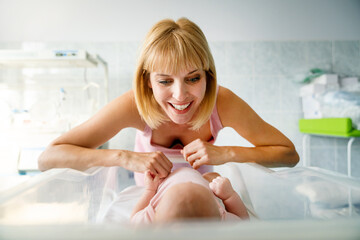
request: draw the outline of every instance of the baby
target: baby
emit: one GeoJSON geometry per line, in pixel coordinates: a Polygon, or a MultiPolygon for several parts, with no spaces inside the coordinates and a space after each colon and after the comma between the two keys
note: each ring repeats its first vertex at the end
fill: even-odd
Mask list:
{"type": "Polygon", "coordinates": [[[137,223],[166,222],[186,220],[187,219],[198,220],[202,219],[213,220],[233,220],[248,219],[249,216],[243,203],[239,195],[234,191],[229,180],[213,172],[202,175],[194,169],[185,167],[176,170],[170,174],[167,178],[160,180],[158,176],[152,176],[148,170],[145,174],[145,191],[133,211],[130,222],[137,223]],[[220,198],[225,208],[219,202],[220,198]]]}

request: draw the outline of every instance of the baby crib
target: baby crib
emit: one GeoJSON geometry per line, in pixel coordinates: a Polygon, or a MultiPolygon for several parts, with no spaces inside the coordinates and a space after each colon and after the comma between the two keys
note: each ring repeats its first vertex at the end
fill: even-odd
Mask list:
{"type": "Polygon", "coordinates": [[[128,221],[132,209],[142,192],[142,188],[134,186],[133,173],[119,167],[106,167],[93,168],[83,172],[70,169],[52,169],[32,178],[25,183],[4,192],[0,196],[0,239],[126,239],[130,238],[141,239],[182,239],[186,238],[197,239],[274,239],[303,239],[308,237],[319,239],[360,239],[360,180],[336,173],[312,167],[296,167],[275,171],[253,163],[241,164],[229,163],[215,168],[220,174],[229,178],[234,188],[241,196],[251,217],[250,221],[232,222],[190,222],[156,226],[133,226],[128,221]]]}

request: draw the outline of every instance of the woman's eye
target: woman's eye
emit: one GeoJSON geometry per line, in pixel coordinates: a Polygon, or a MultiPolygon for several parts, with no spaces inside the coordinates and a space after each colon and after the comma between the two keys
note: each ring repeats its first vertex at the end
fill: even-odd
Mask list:
{"type": "Polygon", "coordinates": [[[200,77],[196,76],[198,77],[190,78],[187,80],[191,82],[196,82],[200,80],[200,77]]]}
{"type": "Polygon", "coordinates": [[[166,85],[170,83],[172,81],[168,80],[160,80],[159,83],[163,85],[166,85]]]}

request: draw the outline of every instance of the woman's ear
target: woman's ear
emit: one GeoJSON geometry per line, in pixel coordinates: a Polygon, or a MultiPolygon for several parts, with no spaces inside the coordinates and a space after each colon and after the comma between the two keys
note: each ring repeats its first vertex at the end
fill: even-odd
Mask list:
{"type": "Polygon", "coordinates": [[[152,88],[152,84],[151,83],[150,78],[147,79],[148,87],[151,88],[152,88]]]}

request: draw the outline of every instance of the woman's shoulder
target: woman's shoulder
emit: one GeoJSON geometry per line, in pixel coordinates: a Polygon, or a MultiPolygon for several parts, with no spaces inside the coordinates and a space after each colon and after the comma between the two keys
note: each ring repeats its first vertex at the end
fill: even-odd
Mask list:
{"type": "Polygon", "coordinates": [[[130,90],[117,97],[111,102],[108,105],[109,110],[111,111],[113,116],[117,117],[121,122],[125,123],[125,125],[129,127],[133,127],[141,130],[145,128],[145,124],[141,117],[139,113],[136,105],[135,98],[133,90],[130,90]]]}
{"type": "Polygon", "coordinates": [[[219,87],[216,106],[218,111],[219,117],[223,125],[223,127],[229,126],[229,123],[231,123],[233,119],[237,114],[237,113],[242,112],[243,112],[245,108],[246,110],[248,107],[247,103],[234,93],[234,92],[227,88],[222,86],[219,86],[219,87]]]}
{"type": "Polygon", "coordinates": [[[240,100],[242,99],[229,89],[225,87],[221,86],[219,86],[217,98],[217,109],[221,111],[227,108],[232,108],[234,102],[232,101],[242,101],[240,100]]]}
{"type": "Polygon", "coordinates": [[[229,96],[230,94],[234,94],[231,90],[223,86],[219,85],[218,90],[218,99],[220,96],[220,98],[229,96]]]}
{"type": "Polygon", "coordinates": [[[112,109],[112,110],[118,112],[116,111],[121,112],[125,110],[127,111],[131,110],[131,112],[135,110],[137,110],[133,90],[130,90],[118,96],[109,103],[108,104],[106,107],[112,109]]]}

